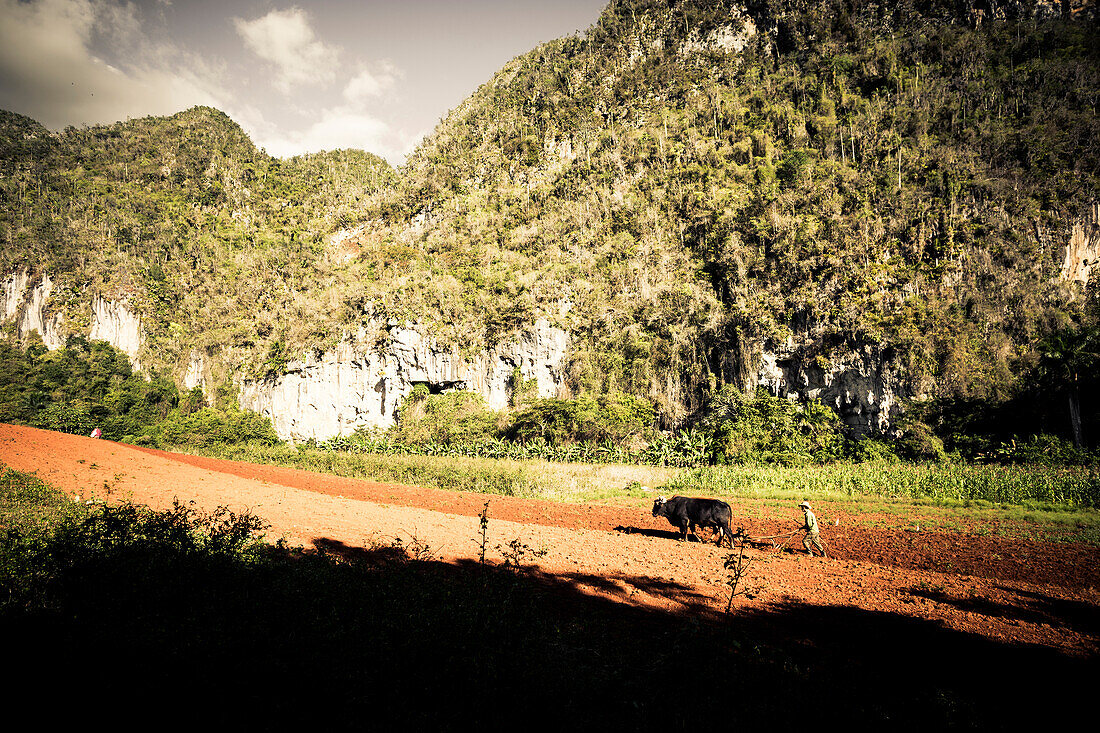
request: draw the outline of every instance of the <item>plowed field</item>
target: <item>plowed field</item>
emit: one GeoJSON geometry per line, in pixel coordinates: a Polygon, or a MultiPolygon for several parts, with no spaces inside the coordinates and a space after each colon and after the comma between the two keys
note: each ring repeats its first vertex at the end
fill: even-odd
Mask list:
{"type": "MultiPolygon", "coordinates": [[[[709,617],[723,611],[728,597],[723,560],[730,550],[704,542],[678,542],[670,525],[651,516],[648,499],[604,504],[574,504],[387,485],[296,470],[175,454],[28,428],[0,424],[0,464],[33,474],[77,499],[129,500],[162,509],[178,499],[208,510],[220,505],[255,513],[269,522],[268,538],[341,551],[400,540],[425,545],[434,558],[452,562],[475,559],[480,551],[478,514],[489,500],[488,560],[500,563],[512,540],[518,540],[525,562],[581,593],[625,604],[709,617]]],[[[751,593],[734,599],[735,613],[759,614],[771,608],[801,603],[878,612],[929,621],[942,628],[1003,643],[1037,645],[1076,657],[1094,657],[1100,649],[1100,555],[1096,548],[1077,544],[1011,540],[991,535],[880,527],[872,515],[849,515],[823,502],[815,510],[832,521],[821,531],[830,558],[807,558],[797,535],[786,552],[763,540],[750,545],[745,555],[753,561],[744,585],[751,593]]],[[[798,509],[733,500],[735,521],[754,539],[790,533],[801,517],[798,509]]]]}

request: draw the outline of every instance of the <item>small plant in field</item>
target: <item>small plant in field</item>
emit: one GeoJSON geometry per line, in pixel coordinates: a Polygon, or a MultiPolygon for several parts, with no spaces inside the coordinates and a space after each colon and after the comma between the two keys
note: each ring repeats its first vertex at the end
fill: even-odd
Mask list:
{"type": "Polygon", "coordinates": [[[549,551],[545,548],[535,549],[518,538],[514,538],[503,546],[498,544],[496,548],[502,555],[504,559],[504,566],[515,571],[520,569],[526,564],[536,559],[544,557],[549,551]]]}
{"type": "Polygon", "coordinates": [[[410,533],[409,541],[405,542],[399,537],[394,537],[394,546],[403,549],[407,557],[413,561],[426,562],[433,560],[435,557],[434,553],[426,542],[417,538],[414,533],[410,533]]]}
{"type": "MultiPolygon", "coordinates": [[[[741,585],[753,561],[752,559],[746,560],[744,555],[745,549],[745,544],[743,540],[737,553],[729,553],[725,556],[723,565],[728,574],[725,583],[729,588],[730,592],[726,609],[727,614],[731,612],[734,598],[739,595],[751,596],[749,590],[741,585]]],[[[739,528],[738,534],[743,537],[743,531],[739,528]]]]}
{"type": "Polygon", "coordinates": [[[943,593],[946,587],[940,584],[930,583],[926,580],[922,580],[917,585],[910,589],[910,593],[923,594],[934,593],[936,594],[943,593]]]}
{"type": "Polygon", "coordinates": [[[479,514],[480,535],[479,562],[483,565],[486,561],[486,552],[487,542],[488,522],[489,500],[487,500],[484,505],[483,509],[479,514]]]}

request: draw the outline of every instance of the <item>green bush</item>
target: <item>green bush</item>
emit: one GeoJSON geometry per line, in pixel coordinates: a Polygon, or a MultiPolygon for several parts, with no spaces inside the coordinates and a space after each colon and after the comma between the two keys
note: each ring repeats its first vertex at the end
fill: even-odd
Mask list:
{"type": "Polygon", "coordinates": [[[446,445],[492,438],[496,433],[496,416],[487,407],[482,396],[476,393],[462,390],[440,394],[430,394],[426,386],[419,383],[400,406],[398,423],[390,432],[390,437],[395,441],[410,444],[420,444],[433,443],[446,445]]]}
{"type": "Polygon", "coordinates": [[[926,423],[914,419],[902,420],[902,432],[896,442],[898,452],[902,457],[918,461],[929,461],[942,462],[947,460],[943,442],[926,423]]]}
{"type": "Polygon", "coordinates": [[[96,423],[86,404],[79,402],[68,402],[64,403],[53,403],[44,409],[35,413],[30,422],[33,427],[80,435],[88,435],[95,427],[96,423]]]}
{"type": "Polygon", "coordinates": [[[848,441],[846,448],[847,457],[851,460],[859,463],[884,461],[895,462],[899,459],[891,443],[885,441],[863,437],[848,441]]]}
{"type": "Polygon", "coordinates": [[[1097,453],[1078,449],[1073,445],[1072,441],[1056,436],[1041,433],[1020,441],[1014,440],[1003,443],[991,450],[987,456],[982,456],[1002,463],[1049,465],[1066,465],[1094,463],[1100,462],[1100,457],[1097,453]]]}
{"type": "Polygon", "coordinates": [[[106,343],[72,336],[63,349],[48,351],[38,343],[21,350],[14,342],[0,341],[0,421],[29,424],[39,428],[86,435],[98,426],[106,439],[125,440],[164,447],[189,445],[202,446],[256,442],[270,445],[280,442],[268,418],[238,408],[232,400],[225,409],[208,408],[202,390],[196,387],[181,397],[171,377],[157,372],[148,377],[133,373],[126,355],[106,343]]]}
{"type": "Polygon", "coordinates": [[[570,400],[551,398],[539,399],[514,415],[507,431],[509,439],[521,441],[542,441],[552,445],[586,442],[622,441],[643,435],[651,429],[655,414],[652,404],[641,398],[619,393],[596,396],[583,396],[570,400]]]}
{"type": "Polygon", "coordinates": [[[217,445],[230,445],[242,443],[259,443],[265,445],[274,445],[281,442],[274,430],[269,418],[248,411],[232,410],[224,412],[208,406],[190,414],[183,414],[176,409],[163,421],[153,426],[144,433],[156,444],[167,447],[176,446],[188,446],[207,447],[217,445]]]}
{"type": "Polygon", "coordinates": [[[788,465],[816,462],[821,463],[842,458],[846,443],[839,418],[835,412],[816,401],[802,404],[760,392],[750,399],[728,386],[713,397],[700,427],[710,435],[711,463],[729,463],[760,462],[788,465]]]}

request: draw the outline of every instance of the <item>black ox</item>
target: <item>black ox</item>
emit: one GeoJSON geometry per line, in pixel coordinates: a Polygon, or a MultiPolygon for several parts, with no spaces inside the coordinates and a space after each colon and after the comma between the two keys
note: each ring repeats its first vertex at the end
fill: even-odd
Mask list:
{"type": "Polygon", "coordinates": [[[720,546],[724,538],[728,538],[732,549],[734,536],[730,528],[732,513],[730,506],[726,502],[712,499],[675,496],[667,500],[663,497],[656,498],[652,512],[654,517],[663,516],[673,525],[680,529],[682,542],[686,540],[689,527],[692,534],[696,536],[696,525],[713,528],[718,532],[718,539],[716,544],[720,546]]]}

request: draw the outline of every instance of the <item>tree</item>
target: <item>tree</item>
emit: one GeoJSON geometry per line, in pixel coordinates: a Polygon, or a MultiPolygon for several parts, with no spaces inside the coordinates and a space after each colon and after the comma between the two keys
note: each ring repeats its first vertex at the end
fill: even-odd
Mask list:
{"type": "Polygon", "coordinates": [[[1039,347],[1041,355],[1039,374],[1041,381],[1051,383],[1057,391],[1063,391],[1066,397],[1074,446],[1083,450],[1085,442],[1082,424],[1082,383],[1096,374],[1100,366],[1100,326],[1061,329],[1044,340],[1039,347]]]}

